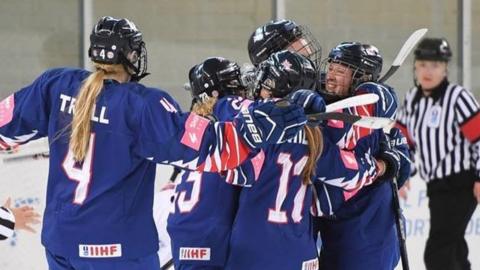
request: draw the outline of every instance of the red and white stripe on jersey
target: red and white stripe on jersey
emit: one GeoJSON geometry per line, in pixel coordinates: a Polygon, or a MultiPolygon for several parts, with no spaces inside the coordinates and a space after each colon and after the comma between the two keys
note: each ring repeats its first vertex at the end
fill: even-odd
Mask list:
{"type": "Polygon", "coordinates": [[[0,133],[0,150],[12,151],[13,150],[21,144],[27,142],[36,135],[37,135],[38,131],[37,130],[33,130],[33,132],[29,134],[19,136],[15,136],[15,138],[10,138],[3,136],[0,133]]]}
{"type": "MultiPolygon", "coordinates": [[[[354,149],[358,141],[362,138],[369,135],[373,132],[372,129],[356,126],[352,126],[350,130],[347,133],[345,148],[350,149],[354,149]]],[[[351,109],[350,110],[350,114],[354,115],[363,116],[373,116],[374,114],[374,108],[375,108],[373,104],[371,104],[367,105],[357,106],[351,109]]]]}
{"type": "Polygon", "coordinates": [[[414,143],[413,137],[412,139],[410,132],[409,134],[407,127],[401,123],[397,121],[395,125],[399,130],[400,128],[401,133],[406,137],[407,141],[408,144],[410,148],[414,148],[415,144],[414,143]]]}
{"type": "MultiPolygon", "coordinates": [[[[0,102],[0,127],[2,127],[6,125],[12,121],[13,117],[13,113],[15,105],[14,99],[14,95],[10,95],[10,96],[0,102]]],[[[9,152],[14,150],[18,145],[18,143],[13,142],[14,140],[4,137],[3,138],[0,134],[0,150],[3,151],[7,151],[9,152]]]]}
{"type": "Polygon", "coordinates": [[[476,143],[480,138],[480,128],[479,130],[480,124],[480,111],[476,113],[471,117],[467,120],[462,123],[460,127],[461,131],[465,138],[471,142],[472,143],[476,143]]]}
{"type": "MultiPolygon", "coordinates": [[[[344,127],[344,122],[339,120],[329,119],[327,122],[327,126],[334,128],[343,129],[344,127]]],[[[334,112],[343,112],[343,110],[341,109],[339,109],[334,112]]]]}
{"type": "Polygon", "coordinates": [[[225,122],[222,127],[218,122],[214,124],[215,133],[217,134],[217,147],[213,154],[206,158],[203,164],[199,166],[199,169],[203,171],[213,171],[211,172],[225,171],[232,169],[238,166],[247,159],[248,154],[250,153],[250,149],[243,141],[238,134],[232,122],[225,122]]]}
{"type": "Polygon", "coordinates": [[[252,158],[250,162],[251,162],[254,170],[254,173],[255,181],[257,181],[264,163],[265,159],[265,154],[263,150],[262,150],[253,158],[252,158]]]}
{"type": "MultiPolygon", "coordinates": [[[[5,99],[0,102],[0,128],[8,124],[12,121],[15,104],[14,94],[12,94],[5,99]]],[[[17,136],[14,138],[10,138],[0,135],[0,151],[14,151],[19,144],[26,142],[39,132],[34,129],[31,134],[21,135],[23,136],[17,136]]]]}
{"type": "Polygon", "coordinates": [[[340,151],[340,155],[345,167],[349,169],[356,170],[358,170],[358,164],[355,156],[351,151],[341,150],[340,151]]]}
{"type": "Polygon", "coordinates": [[[8,144],[5,142],[0,138],[0,151],[3,153],[14,153],[18,151],[19,144],[16,144],[12,146],[8,144]]]}
{"type": "Polygon", "coordinates": [[[256,156],[249,160],[250,164],[244,164],[247,165],[251,165],[251,169],[252,169],[251,173],[245,172],[243,165],[234,169],[228,170],[225,178],[226,182],[230,184],[242,186],[247,187],[252,185],[251,181],[248,181],[249,176],[253,173],[254,181],[257,181],[259,177],[262,168],[265,160],[265,154],[262,149],[256,156]]]}
{"type": "MultiPolygon", "coordinates": [[[[375,159],[369,154],[371,153],[366,153],[364,158],[367,163],[372,165],[368,171],[365,171],[361,178],[357,181],[355,185],[347,188],[345,188],[344,196],[345,200],[347,200],[354,196],[362,187],[370,185],[374,182],[378,175],[377,174],[378,170],[377,169],[377,165],[375,159]]],[[[354,182],[350,183],[353,184],[354,182]]]]}
{"type": "Polygon", "coordinates": [[[13,118],[13,113],[15,105],[14,99],[14,95],[13,94],[8,97],[2,101],[0,103],[0,127],[2,127],[11,122],[13,118]]]}
{"type": "Polygon", "coordinates": [[[363,176],[355,183],[355,186],[348,188],[343,188],[345,189],[343,193],[344,197],[344,200],[347,201],[357,194],[360,190],[362,187],[367,186],[372,184],[377,177],[377,169],[372,169],[377,167],[373,166],[371,170],[365,172],[363,176]]]}

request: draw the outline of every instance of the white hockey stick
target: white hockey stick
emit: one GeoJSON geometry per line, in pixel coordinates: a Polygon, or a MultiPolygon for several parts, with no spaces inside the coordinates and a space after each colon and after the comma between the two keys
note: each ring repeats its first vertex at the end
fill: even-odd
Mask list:
{"type": "MultiPolygon", "coordinates": [[[[366,93],[368,94],[364,94],[356,96],[349,97],[336,102],[330,104],[326,106],[326,111],[324,112],[333,112],[342,109],[359,106],[371,104],[375,103],[379,100],[379,96],[376,94],[370,93],[366,93]]],[[[286,99],[282,99],[284,100],[277,101],[276,104],[278,106],[287,106],[291,103],[286,99]]]]}
{"type": "Polygon", "coordinates": [[[378,82],[382,83],[389,79],[403,63],[411,51],[421,39],[425,34],[428,30],[427,28],[423,28],[417,30],[411,34],[402,47],[393,62],[391,67],[390,68],[383,76],[383,77],[378,80],[378,82]]]}
{"type": "Polygon", "coordinates": [[[379,117],[375,117],[352,115],[347,113],[337,112],[325,112],[321,113],[311,114],[307,115],[308,120],[312,122],[330,120],[335,120],[342,121],[347,123],[351,123],[353,125],[371,129],[379,129],[391,126],[395,121],[389,118],[379,117]]]}
{"type": "Polygon", "coordinates": [[[339,101],[330,104],[326,106],[326,112],[331,112],[336,111],[340,109],[346,109],[344,108],[354,107],[358,106],[371,104],[375,103],[379,100],[379,96],[375,94],[371,93],[367,93],[369,94],[364,94],[343,99],[339,101]]]}

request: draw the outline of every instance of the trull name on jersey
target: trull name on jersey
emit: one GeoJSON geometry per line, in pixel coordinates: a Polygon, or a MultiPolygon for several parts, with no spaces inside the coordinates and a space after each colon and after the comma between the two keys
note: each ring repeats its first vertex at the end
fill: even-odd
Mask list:
{"type": "MultiPolygon", "coordinates": [[[[60,95],[61,103],[60,111],[65,112],[69,114],[73,114],[74,112],[74,108],[76,100],[76,99],[70,96],[63,94],[60,95]],[[67,108],[68,105],[68,110],[67,108]]],[[[95,104],[94,106],[91,119],[91,120],[102,124],[109,124],[109,119],[106,118],[106,112],[107,108],[103,105],[98,113],[95,104]]]]}

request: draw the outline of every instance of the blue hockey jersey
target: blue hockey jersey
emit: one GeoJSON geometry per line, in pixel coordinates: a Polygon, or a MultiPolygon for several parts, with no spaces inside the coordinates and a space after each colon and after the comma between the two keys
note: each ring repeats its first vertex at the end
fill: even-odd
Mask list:
{"type": "Polygon", "coordinates": [[[50,144],[50,160],[47,192],[42,235],[42,244],[53,253],[66,257],[93,258],[136,258],[155,253],[158,248],[158,238],[152,215],[155,167],[153,161],[213,171],[237,166],[244,160],[250,150],[236,134],[232,123],[211,123],[206,119],[193,114],[181,113],[178,105],[166,92],[144,86],[138,83],[118,83],[114,81],[105,81],[104,88],[98,98],[92,117],[92,131],[87,156],[81,164],[75,162],[68,148],[69,138],[69,126],[74,112],[75,96],[89,72],[77,69],[61,68],[47,71],[31,84],[12,95],[0,103],[0,138],[2,144],[13,145],[48,136],[50,144]]]}
{"type": "MultiPolygon", "coordinates": [[[[231,230],[238,203],[239,187],[226,182],[226,177],[216,173],[185,171],[180,182],[176,185],[172,211],[169,216],[167,229],[171,239],[173,260],[176,266],[180,265],[209,265],[219,267],[224,266],[228,252],[228,248],[231,230]]],[[[214,107],[213,115],[220,121],[232,120],[242,107],[248,106],[251,101],[233,96],[227,96],[218,100],[214,107]]]]}
{"type": "MultiPolygon", "coordinates": [[[[308,147],[304,132],[302,130],[292,139],[281,145],[270,146],[264,150],[263,165],[258,178],[251,187],[242,189],[240,196],[239,206],[232,231],[230,242],[230,251],[225,269],[231,270],[240,269],[245,270],[268,269],[318,269],[318,264],[316,246],[313,237],[310,212],[313,197],[311,184],[303,184],[301,174],[308,158],[308,147]]],[[[254,174],[254,170],[250,169],[248,175],[254,174]]],[[[254,179],[252,176],[247,179],[254,179]]]]}
{"type": "MultiPolygon", "coordinates": [[[[363,187],[356,190],[355,194],[343,202],[341,197],[337,198],[338,206],[333,217],[329,219],[323,218],[315,221],[319,227],[322,240],[321,263],[321,269],[393,269],[398,262],[399,257],[398,244],[394,224],[394,214],[392,204],[392,191],[389,181],[379,182],[371,181],[367,183],[363,183],[359,180],[357,185],[363,187]]],[[[327,123],[330,138],[342,148],[349,150],[367,145],[375,146],[383,135],[381,130],[372,130],[334,121],[327,123]]],[[[345,111],[351,114],[366,116],[388,117],[393,118],[395,114],[397,101],[394,91],[387,86],[370,82],[359,85],[356,90],[356,94],[369,93],[377,93],[380,98],[378,102],[374,104],[352,108],[345,111]]],[[[377,155],[378,147],[372,147],[370,155],[377,155]]]]}

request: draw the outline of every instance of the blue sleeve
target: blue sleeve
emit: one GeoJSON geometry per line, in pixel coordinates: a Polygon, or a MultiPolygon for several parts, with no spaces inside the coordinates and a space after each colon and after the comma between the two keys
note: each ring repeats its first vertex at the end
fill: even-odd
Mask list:
{"type": "Polygon", "coordinates": [[[226,173],[225,181],[230,184],[245,187],[251,187],[259,178],[260,173],[264,165],[266,153],[265,155],[264,149],[259,151],[253,152],[249,155],[248,159],[239,166],[233,169],[228,170],[226,173]]]}
{"type": "Polygon", "coordinates": [[[373,106],[373,115],[370,116],[392,118],[390,119],[395,119],[395,116],[398,105],[398,99],[396,95],[394,90],[389,86],[373,82],[366,82],[358,86],[355,91],[357,94],[368,93],[373,93],[379,95],[379,100],[374,104],[368,106],[373,106]]]}
{"type": "Polygon", "coordinates": [[[337,145],[330,141],[328,137],[324,136],[324,145],[322,153],[317,163],[316,174],[316,181],[324,182],[329,185],[339,187],[348,192],[356,192],[364,186],[371,184],[375,179],[377,175],[377,169],[375,160],[372,155],[372,149],[358,145],[353,151],[340,149],[337,145]]]}
{"type": "Polygon", "coordinates": [[[239,113],[241,109],[249,106],[253,101],[236,96],[228,96],[218,100],[214,108],[214,114],[216,118],[220,121],[227,121],[231,120],[239,113]]]}
{"type": "Polygon", "coordinates": [[[138,136],[136,145],[137,153],[141,156],[155,162],[173,165],[192,170],[216,172],[234,168],[241,164],[247,157],[251,150],[237,133],[232,122],[223,122],[213,123],[207,119],[192,113],[181,113],[178,105],[167,93],[161,92],[145,96],[143,107],[140,114],[138,124],[138,136]]]}
{"type": "Polygon", "coordinates": [[[16,92],[0,102],[0,145],[14,146],[18,144],[23,144],[28,142],[48,135],[48,128],[50,112],[50,102],[49,95],[50,85],[53,81],[51,78],[61,70],[50,70],[44,73],[34,81],[31,85],[27,86],[16,92]]]}
{"type": "MultiPolygon", "coordinates": [[[[317,163],[316,173],[316,177],[313,182],[316,197],[313,214],[316,216],[331,216],[364,187],[372,184],[376,180],[378,171],[376,166],[376,162],[372,155],[373,149],[368,147],[367,139],[364,144],[360,143],[351,151],[341,149],[336,145],[329,141],[328,137],[324,136],[324,148],[321,156],[317,163]]],[[[372,136],[367,136],[366,139],[372,136]]]]}

